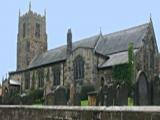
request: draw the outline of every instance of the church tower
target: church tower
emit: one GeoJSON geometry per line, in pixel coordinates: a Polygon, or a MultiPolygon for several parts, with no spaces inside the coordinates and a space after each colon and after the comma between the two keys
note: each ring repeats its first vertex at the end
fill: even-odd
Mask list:
{"type": "Polygon", "coordinates": [[[17,44],[17,70],[21,70],[26,69],[35,56],[36,56],[43,53],[47,51],[47,42],[46,25],[46,11],[44,11],[44,16],[38,15],[40,14],[34,13],[31,9],[31,2],[29,5],[29,11],[25,14],[21,16],[19,11],[19,23],[18,27],[17,44]]]}

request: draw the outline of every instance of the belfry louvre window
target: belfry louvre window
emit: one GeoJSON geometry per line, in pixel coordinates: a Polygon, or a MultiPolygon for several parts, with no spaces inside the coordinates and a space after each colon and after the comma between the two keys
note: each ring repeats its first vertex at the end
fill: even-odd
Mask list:
{"type": "Polygon", "coordinates": [[[35,36],[35,37],[40,38],[40,24],[36,23],[35,36]]]}
{"type": "Polygon", "coordinates": [[[84,78],[84,61],[82,57],[81,56],[77,56],[74,61],[73,63],[74,71],[74,79],[76,80],[80,80],[84,78]]]}
{"type": "Polygon", "coordinates": [[[26,35],[26,25],[27,24],[23,23],[23,39],[26,35]]]}

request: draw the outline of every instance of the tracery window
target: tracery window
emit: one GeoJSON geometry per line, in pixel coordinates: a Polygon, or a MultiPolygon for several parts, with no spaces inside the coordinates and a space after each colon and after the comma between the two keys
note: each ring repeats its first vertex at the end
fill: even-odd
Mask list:
{"type": "Polygon", "coordinates": [[[80,80],[84,78],[84,61],[82,57],[81,56],[77,56],[74,61],[73,63],[74,73],[74,79],[76,80],[80,80]]]}

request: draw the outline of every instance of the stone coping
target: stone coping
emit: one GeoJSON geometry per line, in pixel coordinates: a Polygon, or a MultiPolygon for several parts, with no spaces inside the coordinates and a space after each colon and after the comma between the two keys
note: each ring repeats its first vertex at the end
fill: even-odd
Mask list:
{"type": "Polygon", "coordinates": [[[84,107],[78,106],[39,106],[23,105],[0,105],[0,109],[4,108],[5,109],[31,109],[48,110],[54,110],[58,111],[56,110],[63,111],[94,111],[92,112],[97,111],[102,112],[100,111],[107,112],[155,112],[160,113],[160,106],[108,106],[110,107],[102,106],[82,106],[84,107]]]}

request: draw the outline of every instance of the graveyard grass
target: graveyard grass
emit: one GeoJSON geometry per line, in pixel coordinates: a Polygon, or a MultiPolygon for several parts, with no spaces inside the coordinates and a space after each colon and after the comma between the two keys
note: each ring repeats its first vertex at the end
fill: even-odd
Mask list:
{"type": "Polygon", "coordinates": [[[88,106],[88,100],[82,100],[81,102],[81,106],[88,106]]]}
{"type": "Polygon", "coordinates": [[[133,106],[134,104],[133,99],[129,97],[128,100],[128,106],[133,106]]]}

